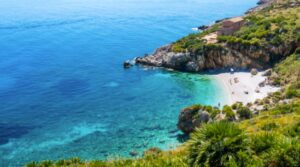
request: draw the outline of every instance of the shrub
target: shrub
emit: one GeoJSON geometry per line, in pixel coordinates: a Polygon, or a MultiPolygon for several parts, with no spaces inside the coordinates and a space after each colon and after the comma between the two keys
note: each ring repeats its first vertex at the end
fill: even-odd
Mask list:
{"type": "Polygon", "coordinates": [[[296,123],[295,125],[293,125],[290,127],[285,131],[285,135],[289,137],[299,137],[300,135],[300,122],[296,123]]]}
{"type": "Polygon", "coordinates": [[[211,106],[205,106],[203,109],[203,110],[209,112],[207,113],[211,113],[213,111],[213,107],[211,106]]]}
{"type": "Polygon", "coordinates": [[[210,113],[212,118],[214,119],[217,115],[221,113],[221,112],[218,108],[214,108],[212,112],[210,113]]]}
{"type": "Polygon", "coordinates": [[[295,112],[299,112],[300,110],[300,102],[294,102],[290,104],[286,104],[278,105],[273,109],[272,108],[271,113],[275,115],[282,114],[287,114],[295,112]]]}
{"type": "Polygon", "coordinates": [[[295,82],[289,86],[285,93],[286,93],[286,97],[289,98],[300,97],[300,81],[297,81],[295,82]]]}
{"type": "Polygon", "coordinates": [[[255,136],[251,138],[251,147],[254,152],[258,155],[262,153],[268,152],[269,151],[277,145],[277,142],[276,135],[272,133],[264,133],[255,136]]]}
{"type": "Polygon", "coordinates": [[[226,105],[223,107],[223,111],[225,114],[227,119],[230,120],[234,120],[235,118],[235,114],[230,106],[226,105]]]}
{"type": "Polygon", "coordinates": [[[247,139],[242,130],[236,125],[232,123],[222,121],[205,125],[201,128],[196,130],[191,136],[191,138],[188,142],[188,154],[189,162],[190,166],[209,166],[213,167],[220,166],[226,166],[230,164],[235,164],[238,166],[245,166],[249,161],[250,154],[248,146],[249,144],[247,139]]]}
{"type": "Polygon", "coordinates": [[[247,107],[242,107],[238,109],[237,112],[238,113],[240,118],[243,119],[250,119],[253,115],[253,114],[249,108],[247,107]]]}
{"type": "Polygon", "coordinates": [[[300,47],[299,47],[295,50],[295,54],[300,54],[300,47]]]}
{"type": "Polygon", "coordinates": [[[243,104],[241,103],[235,103],[230,107],[234,110],[236,110],[243,106],[243,104]]]}
{"type": "Polygon", "coordinates": [[[284,167],[282,166],[291,167],[299,167],[300,165],[300,147],[299,143],[292,143],[287,147],[276,150],[275,154],[274,154],[268,158],[268,160],[266,164],[271,167],[284,167]]]}
{"type": "Polygon", "coordinates": [[[290,99],[296,97],[300,97],[300,94],[298,90],[293,88],[289,87],[286,92],[285,95],[286,93],[286,97],[290,99]]]}

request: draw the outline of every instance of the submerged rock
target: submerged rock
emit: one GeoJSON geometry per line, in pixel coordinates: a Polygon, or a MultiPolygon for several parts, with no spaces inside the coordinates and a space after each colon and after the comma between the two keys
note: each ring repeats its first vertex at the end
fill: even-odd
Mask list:
{"type": "Polygon", "coordinates": [[[160,154],[161,152],[162,154],[162,150],[160,148],[154,147],[149,149],[145,151],[144,151],[143,155],[146,156],[156,156],[160,154]]]}
{"type": "Polygon", "coordinates": [[[129,154],[133,157],[137,156],[138,154],[138,152],[137,152],[133,150],[133,152],[132,150],[129,154]]]}
{"type": "Polygon", "coordinates": [[[129,61],[125,61],[123,64],[124,69],[125,68],[129,68],[133,66],[132,63],[131,65],[129,61]]]}

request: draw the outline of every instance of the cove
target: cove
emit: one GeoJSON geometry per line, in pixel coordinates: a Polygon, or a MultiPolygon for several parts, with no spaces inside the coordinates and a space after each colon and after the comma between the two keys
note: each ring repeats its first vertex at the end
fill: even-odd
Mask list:
{"type": "Polygon", "coordinates": [[[102,0],[64,0],[42,1],[27,0],[21,1],[12,0],[0,2],[0,130],[0,166],[20,166],[31,161],[52,160],[74,157],[79,157],[85,160],[102,159],[116,155],[130,157],[129,152],[133,150],[142,155],[143,151],[152,147],[159,147],[163,149],[169,149],[179,144],[177,136],[181,133],[175,129],[179,112],[183,107],[197,103],[215,105],[226,100],[222,89],[214,79],[208,76],[141,67],[135,67],[124,71],[122,65],[123,61],[143,54],[152,52],[158,47],[176,40],[192,32],[191,28],[206,24],[210,24],[219,19],[240,15],[249,8],[255,6],[256,0],[239,1],[231,0],[102,0]]]}

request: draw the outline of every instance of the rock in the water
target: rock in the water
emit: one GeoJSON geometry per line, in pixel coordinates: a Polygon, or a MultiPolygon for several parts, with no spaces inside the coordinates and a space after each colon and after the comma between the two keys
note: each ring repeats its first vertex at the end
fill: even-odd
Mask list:
{"type": "Polygon", "coordinates": [[[260,1],[256,3],[259,5],[261,5],[269,2],[271,0],[258,0],[260,1]]]}
{"type": "Polygon", "coordinates": [[[139,155],[138,154],[137,152],[133,150],[133,152],[132,150],[129,154],[134,157],[135,156],[139,155]]]}
{"type": "Polygon", "coordinates": [[[160,148],[154,147],[149,149],[145,151],[144,151],[143,155],[146,156],[155,156],[163,152],[162,151],[160,148]]]}
{"type": "Polygon", "coordinates": [[[128,60],[123,63],[123,67],[126,69],[132,67],[134,65],[128,60]]]}
{"type": "Polygon", "coordinates": [[[210,26],[203,25],[201,26],[200,27],[199,25],[198,30],[203,30],[201,31],[208,29],[209,27],[210,26]]]}

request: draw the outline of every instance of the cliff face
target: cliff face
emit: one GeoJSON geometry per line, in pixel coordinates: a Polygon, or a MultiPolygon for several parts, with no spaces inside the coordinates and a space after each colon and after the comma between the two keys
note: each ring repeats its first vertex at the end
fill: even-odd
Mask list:
{"type": "Polygon", "coordinates": [[[268,68],[281,59],[291,54],[299,43],[293,43],[276,47],[271,46],[266,48],[257,46],[245,46],[241,44],[237,43],[236,44],[204,45],[200,52],[186,52],[178,53],[172,52],[172,45],[164,46],[156,50],[154,54],[143,57],[137,58],[136,61],[139,64],[161,67],[171,68],[182,71],[197,72],[213,69],[236,68],[243,69],[256,68],[261,69],[268,68]]]}

